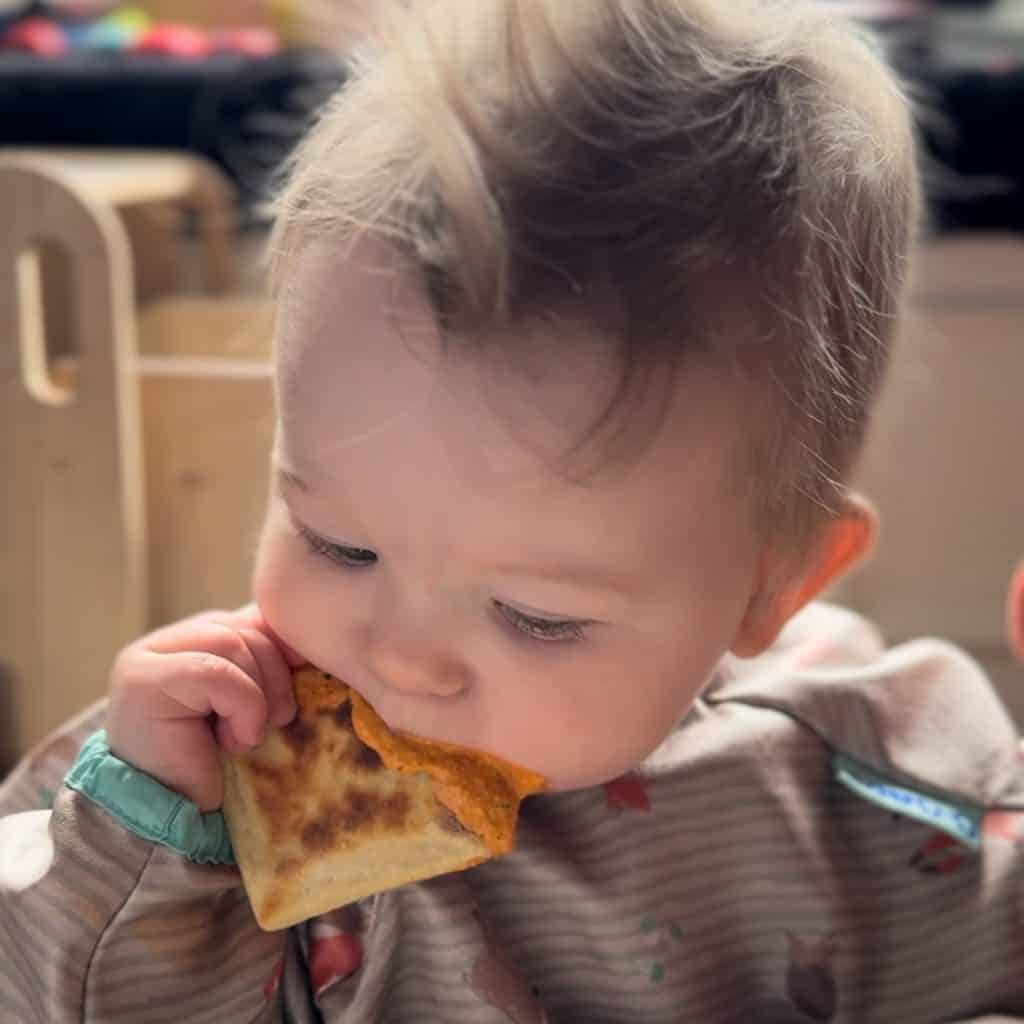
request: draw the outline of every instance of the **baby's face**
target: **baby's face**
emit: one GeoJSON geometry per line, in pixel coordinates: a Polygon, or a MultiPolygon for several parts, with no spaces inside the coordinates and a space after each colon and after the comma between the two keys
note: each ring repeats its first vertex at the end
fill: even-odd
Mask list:
{"type": "Polygon", "coordinates": [[[601,410],[615,379],[595,345],[570,345],[555,337],[520,343],[521,353],[505,361],[454,347],[444,356],[423,295],[413,282],[380,272],[386,253],[365,243],[345,260],[314,246],[301,257],[282,311],[277,350],[279,421],[274,458],[275,478],[254,578],[257,600],[271,628],[301,655],[360,690],[392,728],[485,750],[546,774],[555,790],[599,784],[633,767],[654,749],[680,720],[736,637],[752,588],[760,549],[747,504],[735,493],[741,400],[711,373],[689,373],[678,387],[660,433],[615,471],[574,483],[554,461],[601,410]]]}

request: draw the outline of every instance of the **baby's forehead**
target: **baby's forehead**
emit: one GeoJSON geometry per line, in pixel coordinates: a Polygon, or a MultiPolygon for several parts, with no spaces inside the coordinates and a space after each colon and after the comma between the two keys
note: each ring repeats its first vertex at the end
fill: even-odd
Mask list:
{"type": "Polygon", "coordinates": [[[280,307],[276,344],[278,380],[284,404],[297,392],[307,396],[314,387],[335,383],[340,397],[361,389],[384,401],[388,390],[405,402],[439,401],[454,391],[480,420],[494,414],[525,427],[535,425],[563,433],[566,445],[584,429],[583,415],[588,408],[611,399],[616,379],[604,345],[585,343],[581,330],[562,321],[547,328],[532,326],[485,338],[443,338],[420,275],[382,242],[366,239],[354,244],[333,247],[322,241],[306,247],[289,276],[280,307]]]}
{"type": "Polygon", "coordinates": [[[322,344],[331,345],[350,336],[355,327],[377,326],[401,332],[410,343],[427,336],[432,343],[436,336],[436,325],[426,295],[415,274],[394,248],[373,237],[334,240],[326,237],[312,239],[295,249],[282,275],[279,302],[278,336],[280,345],[288,350],[300,345],[304,351],[322,344]]]}
{"type": "Polygon", "coordinates": [[[716,484],[724,452],[736,443],[742,401],[731,378],[699,364],[666,378],[653,370],[634,392],[621,393],[621,364],[615,346],[582,318],[538,318],[530,327],[484,339],[442,339],[422,280],[394,250],[379,240],[366,238],[354,243],[311,242],[299,252],[285,288],[278,324],[277,371],[282,425],[307,448],[346,445],[381,431],[435,430],[464,457],[472,449],[491,449],[518,466],[550,470],[550,483],[594,485],[594,480],[645,472],[654,475],[653,490],[671,492],[685,476],[700,475],[710,491],[716,484]]]}

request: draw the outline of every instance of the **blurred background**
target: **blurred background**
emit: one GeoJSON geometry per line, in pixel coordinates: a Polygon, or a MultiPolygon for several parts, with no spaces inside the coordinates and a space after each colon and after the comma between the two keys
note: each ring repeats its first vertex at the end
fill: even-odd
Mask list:
{"type": "MultiPolygon", "coordinates": [[[[0,773],[50,729],[103,694],[112,658],[120,646],[160,624],[205,608],[237,606],[247,601],[250,566],[265,497],[272,418],[269,360],[273,310],[264,294],[265,204],[281,165],[321,103],[341,84],[366,0],[189,0],[24,2],[0,0],[0,559],[0,773]]],[[[963,644],[988,668],[1018,720],[1024,723],[1024,677],[1012,668],[1002,635],[1002,603],[1011,567],[1024,549],[1024,0],[819,0],[870,29],[917,99],[930,206],[909,316],[860,475],[860,485],[882,509],[883,536],[874,560],[831,595],[874,617],[893,643],[914,635],[942,635],[963,644]]]]}

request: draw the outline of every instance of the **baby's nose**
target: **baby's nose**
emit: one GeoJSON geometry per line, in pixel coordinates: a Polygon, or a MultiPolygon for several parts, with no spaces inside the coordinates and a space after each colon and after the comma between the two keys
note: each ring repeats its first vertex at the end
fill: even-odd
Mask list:
{"type": "Polygon", "coordinates": [[[375,678],[384,686],[406,693],[432,696],[453,697],[464,691],[469,686],[469,670],[463,663],[424,639],[419,641],[389,633],[375,632],[367,645],[369,666],[375,678]]]}

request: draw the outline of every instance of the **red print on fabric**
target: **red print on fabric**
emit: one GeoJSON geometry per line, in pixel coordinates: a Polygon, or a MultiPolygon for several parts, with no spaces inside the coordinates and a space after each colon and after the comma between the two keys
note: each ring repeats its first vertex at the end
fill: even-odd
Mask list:
{"type": "Polygon", "coordinates": [[[649,812],[651,806],[648,791],[648,782],[635,772],[631,772],[616,779],[604,784],[608,809],[619,811],[636,811],[649,812]]]}
{"type": "Polygon", "coordinates": [[[960,870],[967,858],[967,851],[956,839],[945,833],[936,832],[911,856],[909,865],[924,874],[936,874],[947,875],[955,873],[960,870]]]}
{"type": "Polygon", "coordinates": [[[278,991],[280,986],[280,981],[283,969],[283,958],[277,961],[270,977],[264,985],[264,996],[267,1001],[271,1001],[278,991]]]}
{"type": "Polygon", "coordinates": [[[333,983],[348,977],[357,971],[363,962],[363,946],[359,937],[324,921],[315,921],[310,928],[309,970],[314,995],[319,996],[333,983]]]}

